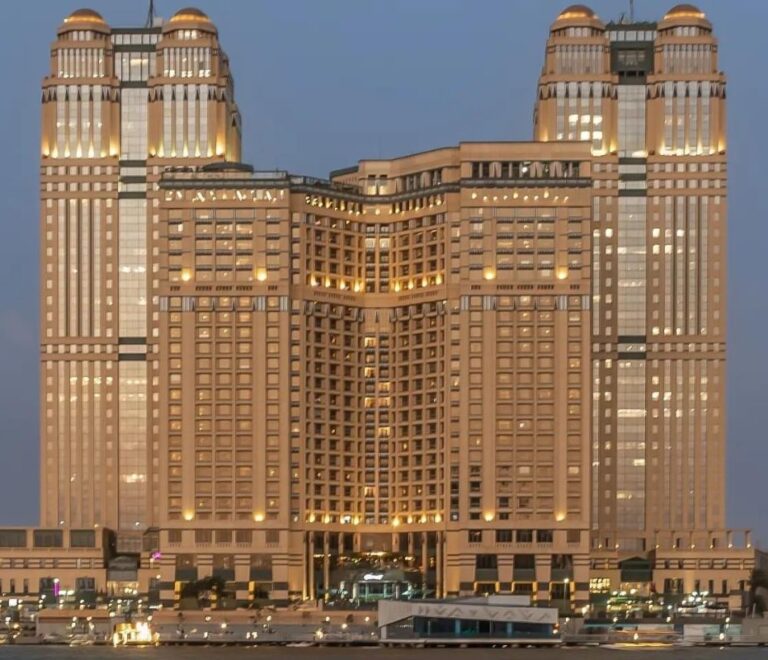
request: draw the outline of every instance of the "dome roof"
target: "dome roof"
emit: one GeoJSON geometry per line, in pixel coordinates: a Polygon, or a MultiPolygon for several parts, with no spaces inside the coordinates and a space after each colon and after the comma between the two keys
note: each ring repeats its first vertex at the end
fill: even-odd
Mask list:
{"type": "Polygon", "coordinates": [[[584,5],[576,4],[568,7],[560,13],[557,20],[580,19],[594,19],[598,18],[595,12],[590,8],[584,5]]]}
{"type": "Polygon", "coordinates": [[[176,12],[165,25],[164,31],[171,30],[179,28],[181,24],[192,26],[199,29],[215,32],[216,29],[209,17],[202,11],[194,7],[186,7],[176,12]]]}
{"type": "Polygon", "coordinates": [[[665,20],[684,18],[692,18],[705,19],[706,17],[703,11],[691,4],[679,4],[672,8],[665,14],[664,19],[665,20]]]}
{"type": "Polygon", "coordinates": [[[671,25],[699,25],[711,29],[711,24],[703,11],[691,4],[679,4],[675,6],[666,13],[658,26],[662,29],[671,25]]]}
{"type": "Polygon", "coordinates": [[[588,26],[600,30],[604,30],[605,26],[596,13],[590,8],[584,5],[576,4],[568,7],[561,12],[557,17],[552,27],[559,29],[565,26],[588,26]]]}
{"type": "Polygon", "coordinates": [[[205,13],[198,9],[193,7],[186,7],[176,12],[169,20],[170,23],[183,22],[198,22],[211,23],[210,18],[205,13]]]}
{"type": "Polygon", "coordinates": [[[95,10],[87,8],[81,8],[71,13],[63,22],[58,31],[62,32],[79,28],[101,31],[105,32],[109,30],[109,26],[100,14],[95,10]]]}
{"type": "Polygon", "coordinates": [[[65,18],[64,23],[84,23],[88,22],[106,25],[106,23],[101,15],[94,10],[87,8],[83,8],[75,11],[66,18],[65,18]]]}

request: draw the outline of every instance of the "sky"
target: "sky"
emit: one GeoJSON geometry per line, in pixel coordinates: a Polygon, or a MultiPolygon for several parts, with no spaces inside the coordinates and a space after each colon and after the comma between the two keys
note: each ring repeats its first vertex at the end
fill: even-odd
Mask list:
{"type": "MultiPolygon", "coordinates": [[[[533,106],[548,28],[568,0],[198,0],[198,6],[214,20],[233,68],[244,129],[244,160],[262,169],[279,168],[319,177],[368,157],[389,157],[469,140],[531,139],[533,106]]],[[[764,70],[768,0],[697,0],[710,19],[720,42],[720,66],[728,75],[729,237],[728,438],[727,442],[728,526],[754,528],[756,541],[768,547],[768,340],[768,283],[765,261],[768,256],[768,195],[762,163],[768,151],[765,115],[768,108],[768,86],[764,70]]],[[[4,33],[0,45],[0,74],[5,82],[0,101],[0,321],[0,525],[36,524],[38,515],[39,471],[38,398],[38,272],[40,84],[49,67],[49,46],[62,19],[82,4],[65,0],[30,0],[4,4],[4,33]]],[[[113,26],[143,26],[149,4],[144,0],[91,0],[91,5],[113,26]]],[[[636,20],[657,20],[674,4],[674,0],[635,0],[636,20]]],[[[592,0],[588,3],[606,22],[628,11],[629,0],[592,0]]],[[[192,0],[155,0],[157,14],[166,18],[192,0]]]]}

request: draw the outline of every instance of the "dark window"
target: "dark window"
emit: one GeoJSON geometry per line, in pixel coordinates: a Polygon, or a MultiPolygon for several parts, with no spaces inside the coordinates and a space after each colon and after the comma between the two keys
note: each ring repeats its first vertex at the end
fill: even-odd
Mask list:
{"type": "Polygon", "coordinates": [[[533,540],[533,534],[532,530],[520,529],[522,530],[517,530],[517,543],[531,543],[533,540]]]}
{"type": "Polygon", "coordinates": [[[553,539],[553,535],[552,530],[536,530],[536,539],[538,543],[552,543],[553,539]]]}
{"type": "Polygon", "coordinates": [[[254,582],[252,594],[255,599],[264,599],[266,600],[270,598],[270,593],[272,585],[271,583],[264,583],[254,582]]]}
{"type": "Polygon", "coordinates": [[[513,540],[513,530],[509,529],[500,529],[496,531],[496,543],[511,543],[513,540]]]}
{"type": "Polygon", "coordinates": [[[554,600],[562,600],[570,598],[570,587],[569,583],[563,582],[555,582],[550,585],[550,597],[554,600]]]}
{"type": "Polygon", "coordinates": [[[76,592],[83,591],[95,591],[95,579],[91,577],[78,577],[75,581],[75,588],[76,592]]]}
{"type": "Polygon", "coordinates": [[[272,555],[268,554],[252,554],[251,557],[251,567],[256,568],[262,570],[272,570],[272,555]]]}
{"type": "Polygon", "coordinates": [[[516,554],[514,557],[514,569],[535,569],[535,555],[531,554],[516,554]]]}
{"type": "Polygon", "coordinates": [[[168,539],[169,543],[182,543],[182,530],[177,529],[173,529],[168,531],[168,539]]]}
{"type": "Polygon", "coordinates": [[[212,530],[204,529],[196,529],[195,532],[195,544],[210,544],[212,541],[212,530]]]}
{"type": "Polygon", "coordinates": [[[493,554],[477,554],[476,557],[476,568],[485,569],[496,569],[498,566],[497,555],[493,554]]]}
{"type": "Polygon", "coordinates": [[[235,530],[235,540],[237,544],[250,544],[252,541],[252,530],[235,530]]]}
{"type": "Polygon", "coordinates": [[[33,535],[33,543],[35,548],[58,548],[63,547],[63,532],[60,530],[34,530],[33,535]]]}
{"type": "Polygon", "coordinates": [[[232,540],[232,530],[224,529],[225,530],[218,529],[220,530],[215,530],[215,543],[220,544],[230,544],[232,540]]]}
{"type": "Polygon", "coordinates": [[[468,543],[482,543],[482,530],[468,530],[468,543]]]}
{"type": "Polygon", "coordinates": [[[27,541],[27,535],[26,530],[14,530],[8,529],[6,530],[0,530],[0,547],[4,547],[8,548],[13,547],[26,547],[27,541]]]}
{"type": "Polygon", "coordinates": [[[568,554],[553,554],[551,558],[551,567],[554,569],[568,569],[572,568],[573,563],[572,559],[572,555],[568,554]]]}
{"type": "Polygon", "coordinates": [[[575,529],[568,529],[567,532],[567,543],[580,543],[581,530],[575,529]]]}
{"type": "Polygon", "coordinates": [[[70,547],[75,548],[92,548],[96,546],[95,534],[95,530],[70,530],[70,547]]]}
{"type": "Polygon", "coordinates": [[[683,580],[678,578],[668,578],[664,580],[664,594],[683,594],[683,580]]]}

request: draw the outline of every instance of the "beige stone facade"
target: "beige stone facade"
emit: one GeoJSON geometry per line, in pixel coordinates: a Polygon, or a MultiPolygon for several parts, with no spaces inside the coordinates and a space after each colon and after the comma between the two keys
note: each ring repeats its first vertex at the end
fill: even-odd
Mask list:
{"type": "Polygon", "coordinates": [[[385,596],[460,595],[498,591],[530,593],[535,601],[580,608],[589,602],[590,583],[617,590],[626,581],[618,562],[637,557],[654,564],[649,584],[694,587],[690,561],[708,562],[720,590],[725,579],[735,607],[754,557],[749,545],[739,552],[723,526],[725,211],[724,83],[707,19],[680,10],[626,38],[631,25],[605,26],[586,8],[572,7],[554,23],[537,100],[535,142],[466,143],[389,160],[366,160],[323,179],[257,171],[240,163],[239,120],[229,67],[210,19],[198,10],[182,10],[160,27],[111,29],[96,12],[81,9],[66,19],[52,48],[52,71],[43,83],[42,180],[41,524],[48,530],[109,529],[115,533],[91,571],[106,591],[134,589],[168,605],[179,602],[185,583],[216,575],[236,602],[312,598],[363,601],[385,596]]]}

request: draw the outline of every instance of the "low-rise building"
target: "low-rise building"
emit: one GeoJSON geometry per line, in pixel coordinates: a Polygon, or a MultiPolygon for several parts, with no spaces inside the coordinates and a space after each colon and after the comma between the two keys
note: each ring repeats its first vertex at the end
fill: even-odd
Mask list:
{"type": "Polygon", "coordinates": [[[531,607],[529,598],[522,596],[495,595],[486,597],[442,600],[402,601],[379,601],[378,620],[381,641],[396,644],[433,644],[437,645],[464,644],[486,645],[503,642],[515,642],[538,645],[552,645],[560,642],[558,630],[558,612],[556,608],[531,607]]]}

